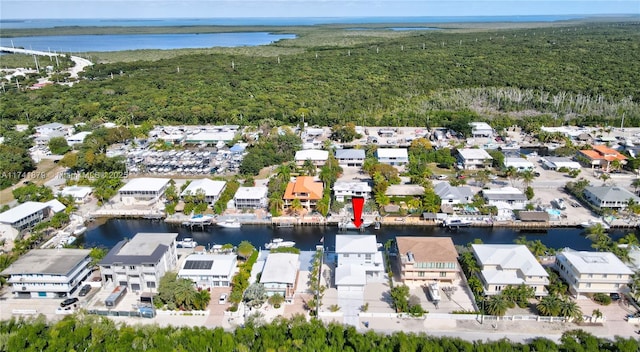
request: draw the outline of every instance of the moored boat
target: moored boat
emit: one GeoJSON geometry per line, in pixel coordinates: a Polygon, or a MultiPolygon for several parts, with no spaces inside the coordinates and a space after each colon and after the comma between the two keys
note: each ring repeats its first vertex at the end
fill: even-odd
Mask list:
{"type": "Polygon", "coordinates": [[[597,226],[598,224],[602,226],[603,229],[608,230],[610,229],[610,226],[604,220],[600,219],[591,219],[587,221],[580,223],[580,226],[584,228],[591,228],[597,226]]]}
{"type": "Polygon", "coordinates": [[[241,224],[238,219],[230,219],[219,222],[218,221],[217,225],[224,228],[240,228],[241,226],[241,224]]]}
{"type": "Polygon", "coordinates": [[[184,238],[181,240],[176,242],[177,246],[181,247],[182,248],[195,248],[198,244],[197,242],[192,239],[194,238],[184,238]]]}
{"type": "Polygon", "coordinates": [[[279,238],[275,238],[270,242],[265,244],[265,248],[267,249],[271,249],[285,247],[294,247],[296,242],[292,241],[284,241],[283,239],[279,238]]]}
{"type": "Polygon", "coordinates": [[[451,228],[469,227],[472,224],[471,221],[465,219],[455,218],[448,218],[444,220],[443,225],[443,226],[451,228]]]}

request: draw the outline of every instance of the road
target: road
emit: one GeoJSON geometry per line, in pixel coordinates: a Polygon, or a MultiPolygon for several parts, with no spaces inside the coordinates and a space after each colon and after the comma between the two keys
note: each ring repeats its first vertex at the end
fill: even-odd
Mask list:
{"type": "MultiPolygon", "coordinates": [[[[60,53],[54,53],[42,51],[33,50],[17,48],[13,48],[0,46],[0,52],[15,53],[20,54],[33,55],[53,57],[67,55],[60,53]]],[[[81,57],[75,56],[70,56],[70,59],[76,64],[68,70],[72,78],[77,78],[79,72],[83,71],[85,67],[93,65],[94,64],[90,61],[81,57]]]]}

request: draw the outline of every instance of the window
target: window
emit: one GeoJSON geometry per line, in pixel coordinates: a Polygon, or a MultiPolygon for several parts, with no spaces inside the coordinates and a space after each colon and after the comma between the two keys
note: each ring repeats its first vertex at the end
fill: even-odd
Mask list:
{"type": "Polygon", "coordinates": [[[440,272],[439,275],[441,277],[446,277],[447,275],[447,273],[445,272],[440,272]]]}
{"type": "Polygon", "coordinates": [[[607,278],[607,274],[603,274],[603,278],[607,278]]]}
{"type": "Polygon", "coordinates": [[[130,271],[131,270],[135,270],[136,268],[136,266],[129,266],[130,271]]]}
{"type": "Polygon", "coordinates": [[[365,254],[365,260],[371,260],[372,258],[372,254],[365,254]]]}
{"type": "Polygon", "coordinates": [[[156,287],[156,283],[153,281],[147,281],[146,284],[147,287],[150,288],[154,288],[156,287]]]}
{"type": "Polygon", "coordinates": [[[343,254],[344,259],[345,258],[349,258],[349,254],[348,253],[344,253],[346,254],[343,254]]]}
{"type": "Polygon", "coordinates": [[[588,288],[592,287],[591,286],[591,283],[586,283],[585,287],[588,288]]]}
{"type": "Polygon", "coordinates": [[[425,277],[425,272],[421,271],[419,272],[418,273],[418,277],[425,277]]]}

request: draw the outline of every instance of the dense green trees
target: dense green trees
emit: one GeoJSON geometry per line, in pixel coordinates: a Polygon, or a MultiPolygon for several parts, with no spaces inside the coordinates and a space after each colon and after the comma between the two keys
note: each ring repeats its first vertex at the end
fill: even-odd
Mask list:
{"type": "Polygon", "coordinates": [[[209,291],[205,290],[197,290],[192,280],[178,278],[177,273],[169,272],[162,277],[158,288],[158,294],[154,300],[155,307],[165,307],[170,310],[178,308],[186,310],[205,310],[209,303],[211,298],[209,291]]]}
{"type": "Polygon", "coordinates": [[[300,315],[289,320],[277,319],[271,324],[248,324],[231,332],[225,331],[221,328],[184,327],[149,325],[130,326],[116,323],[104,317],[85,315],[66,317],[56,323],[47,323],[43,317],[26,320],[14,319],[0,322],[0,350],[7,351],[145,351],[163,351],[167,350],[184,351],[283,351],[287,350],[312,351],[372,351],[534,351],[609,351],[636,352],[638,345],[633,338],[618,338],[612,340],[596,337],[581,330],[572,330],[563,334],[559,344],[541,337],[526,343],[517,343],[506,340],[469,342],[456,338],[445,337],[441,338],[420,334],[401,332],[385,335],[369,331],[360,334],[355,328],[336,324],[325,325],[314,319],[308,322],[300,315]]]}
{"type": "Polygon", "coordinates": [[[281,164],[285,162],[293,161],[295,152],[301,148],[302,143],[301,138],[290,131],[279,132],[276,128],[260,138],[259,141],[252,145],[247,149],[248,153],[244,158],[240,167],[240,173],[248,175],[257,175],[262,168],[268,166],[281,164]]]}

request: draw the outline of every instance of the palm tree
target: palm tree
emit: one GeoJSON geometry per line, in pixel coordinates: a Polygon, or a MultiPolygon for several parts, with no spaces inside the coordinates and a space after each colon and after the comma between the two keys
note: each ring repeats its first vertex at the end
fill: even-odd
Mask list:
{"type": "Polygon", "coordinates": [[[606,185],[606,182],[611,178],[609,174],[604,172],[600,174],[599,178],[603,181],[603,185],[606,185]]]}
{"type": "Polygon", "coordinates": [[[619,170],[622,166],[622,164],[620,160],[616,159],[612,161],[611,161],[608,166],[610,171],[614,171],[619,170]]]}
{"type": "Polygon", "coordinates": [[[528,169],[524,171],[523,171],[518,174],[519,178],[522,179],[523,182],[525,186],[525,188],[529,187],[535,178],[535,175],[533,171],[529,169],[528,169]]]}
{"type": "Polygon", "coordinates": [[[247,258],[255,251],[255,247],[248,241],[244,240],[238,245],[237,250],[237,254],[242,257],[246,259],[247,258]]]}
{"type": "Polygon", "coordinates": [[[505,297],[500,294],[489,297],[486,301],[486,305],[485,308],[487,313],[490,315],[500,316],[504,316],[507,311],[509,307],[509,302],[505,297]]]}
{"type": "Polygon", "coordinates": [[[618,243],[623,244],[633,245],[638,246],[640,243],[640,242],[637,237],[634,233],[628,233],[628,234],[618,240],[618,243]]]}
{"type": "Polygon", "coordinates": [[[602,224],[598,223],[588,229],[587,232],[586,238],[593,242],[592,247],[597,250],[605,250],[610,247],[611,239],[607,233],[605,229],[602,224]]]}
{"type": "Polygon", "coordinates": [[[597,319],[604,317],[603,316],[602,312],[598,309],[594,309],[592,312],[593,321],[594,323],[598,320],[597,319]]]}
{"type": "Polygon", "coordinates": [[[291,172],[291,167],[289,163],[285,163],[278,166],[275,171],[278,177],[286,182],[290,182],[291,172]]]}
{"type": "Polygon", "coordinates": [[[512,188],[514,185],[514,180],[518,178],[518,173],[516,168],[512,166],[509,166],[505,171],[505,177],[507,177],[510,181],[512,188]]]}
{"type": "Polygon", "coordinates": [[[277,216],[280,214],[284,206],[284,200],[279,197],[269,198],[269,204],[272,215],[277,216]]]}
{"type": "Polygon", "coordinates": [[[634,273],[634,274],[632,278],[631,289],[631,293],[635,299],[640,299],[640,270],[639,270],[634,273]]]}
{"type": "Polygon", "coordinates": [[[303,208],[302,204],[300,200],[301,199],[295,199],[293,200],[290,206],[290,208],[291,212],[295,215],[297,215],[301,212],[303,208]]]}
{"type": "Polygon", "coordinates": [[[536,308],[541,315],[546,316],[558,316],[561,311],[561,306],[562,300],[556,295],[549,295],[542,298],[536,306],[536,308]]]}
{"type": "Polygon", "coordinates": [[[574,300],[566,299],[561,301],[560,308],[560,315],[564,317],[576,319],[581,319],[582,317],[582,313],[581,309],[574,300]]]}
{"type": "Polygon", "coordinates": [[[410,211],[414,211],[419,210],[422,206],[422,202],[420,198],[411,198],[407,203],[408,208],[409,206],[410,211]]]}
{"type": "Polygon", "coordinates": [[[317,169],[316,171],[316,167],[310,159],[306,159],[304,162],[304,164],[302,166],[302,170],[306,175],[311,176],[315,176],[317,169]]]}
{"type": "Polygon", "coordinates": [[[188,279],[179,279],[176,283],[174,288],[174,292],[175,302],[177,306],[182,307],[186,309],[193,309],[198,296],[197,292],[194,287],[192,281],[188,279]]]}
{"type": "Polygon", "coordinates": [[[284,297],[282,295],[275,293],[277,294],[272,295],[268,300],[269,304],[270,304],[275,308],[279,308],[280,306],[284,301],[284,297]]]}

